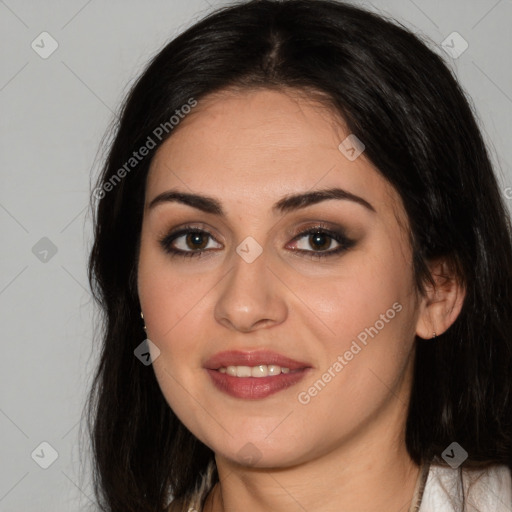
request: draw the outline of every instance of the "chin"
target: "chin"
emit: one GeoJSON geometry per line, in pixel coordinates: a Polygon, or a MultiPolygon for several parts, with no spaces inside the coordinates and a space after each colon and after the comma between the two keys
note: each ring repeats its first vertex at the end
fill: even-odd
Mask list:
{"type": "Polygon", "coordinates": [[[220,456],[242,466],[246,467],[261,468],[289,467],[300,463],[300,459],[306,455],[299,453],[300,447],[290,441],[297,438],[294,436],[285,436],[282,438],[271,440],[264,437],[268,435],[253,435],[248,434],[241,437],[228,437],[219,442],[206,442],[218,457],[220,456]]]}

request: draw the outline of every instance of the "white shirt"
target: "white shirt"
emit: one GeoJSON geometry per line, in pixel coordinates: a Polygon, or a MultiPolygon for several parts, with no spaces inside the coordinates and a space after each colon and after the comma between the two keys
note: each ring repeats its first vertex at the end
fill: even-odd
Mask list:
{"type": "Polygon", "coordinates": [[[512,478],[510,469],[503,465],[496,465],[484,470],[466,469],[462,470],[463,478],[463,485],[461,485],[459,469],[431,464],[420,507],[418,512],[462,512],[462,498],[463,494],[466,500],[466,512],[512,512],[512,478]]]}

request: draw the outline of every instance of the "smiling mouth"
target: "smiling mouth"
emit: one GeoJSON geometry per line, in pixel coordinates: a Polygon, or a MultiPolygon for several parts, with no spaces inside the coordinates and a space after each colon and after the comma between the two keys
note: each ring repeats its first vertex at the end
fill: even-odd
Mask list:
{"type": "Polygon", "coordinates": [[[220,367],[216,370],[227,375],[234,377],[246,378],[249,377],[261,378],[275,376],[282,374],[295,373],[305,369],[303,368],[292,370],[286,367],[277,365],[271,365],[261,364],[263,365],[251,366],[239,365],[235,366],[233,365],[220,367]]]}

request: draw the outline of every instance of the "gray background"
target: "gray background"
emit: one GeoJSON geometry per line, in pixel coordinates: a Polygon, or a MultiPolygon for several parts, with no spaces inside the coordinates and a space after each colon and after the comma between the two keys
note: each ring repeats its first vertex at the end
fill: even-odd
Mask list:
{"type": "MultiPolygon", "coordinates": [[[[171,38],[222,2],[212,0],[122,1],[88,0],[31,2],[18,0],[0,0],[0,42],[1,168],[0,209],[1,236],[0,307],[2,318],[2,356],[0,360],[0,511],[11,512],[79,511],[89,509],[93,503],[88,449],[83,451],[85,466],[80,470],[79,443],[81,414],[97,355],[92,341],[95,313],[86,278],[86,261],[91,242],[91,219],[88,202],[91,179],[98,174],[102,158],[101,141],[125,93],[146,63],[171,38]],[[47,52],[51,41],[37,36],[47,31],[58,44],[58,49],[45,60],[31,47],[33,41],[47,52]],[[41,443],[48,442],[59,455],[46,470],[39,465],[51,462],[51,450],[41,443]]],[[[360,2],[424,35],[455,71],[472,101],[490,150],[508,207],[512,209],[512,154],[512,70],[510,53],[512,48],[512,0],[453,0],[449,1],[403,0],[360,2]],[[469,45],[466,51],[454,59],[440,45],[453,31],[459,32],[469,45]]],[[[463,48],[455,40],[454,49],[463,48]]]]}

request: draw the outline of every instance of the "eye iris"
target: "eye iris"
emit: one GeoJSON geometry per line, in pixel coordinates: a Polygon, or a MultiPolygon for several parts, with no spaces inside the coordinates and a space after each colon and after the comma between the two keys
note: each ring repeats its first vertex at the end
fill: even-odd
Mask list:
{"type": "Polygon", "coordinates": [[[194,249],[203,249],[207,244],[207,237],[206,237],[201,233],[189,233],[187,236],[187,245],[190,241],[190,243],[189,247],[192,247],[194,249]],[[200,244],[200,247],[198,247],[194,244],[200,244]],[[201,241],[203,242],[201,245],[201,241]]]}
{"type": "Polygon", "coordinates": [[[310,235],[310,240],[313,241],[313,245],[316,246],[317,249],[326,249],[329,247],[330,243],[329,237],[327,236],[323,233],[315,233],[310,235]],[[326,246],[324,247],[318,247],[318,243],[322,246],[326,246]],[[322,245],[322,238],[324,242],[322,245]],[[320,239],[320,242],[317,241],[320,239]]]}

